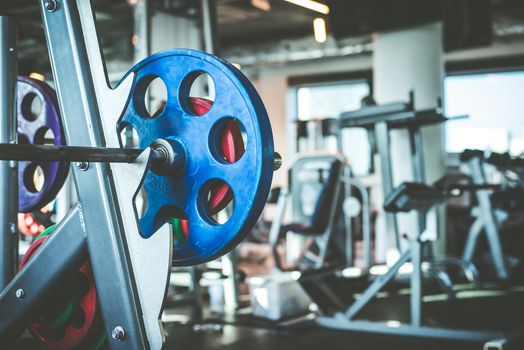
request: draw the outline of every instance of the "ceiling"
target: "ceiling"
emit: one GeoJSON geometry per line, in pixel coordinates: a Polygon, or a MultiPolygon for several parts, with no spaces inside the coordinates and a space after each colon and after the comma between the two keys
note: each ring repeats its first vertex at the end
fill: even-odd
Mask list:
{"type": "MultiPolygon", "coordinates": [[[[252,0],[217,0],[217,34],[219,46],[223,51],[237,47],[244,47],[312,37],[312,21],[318,14],[282,0],[265,0],[272,6],[268,12],[252,6],[252,0]]],[[[133,29],[133,8],[128,4],[128,0],[92,0],[96,11],[98,31],[106,59],[110,62],[118,62],[128,64],[132,61],[133,51],[131,40],[133,29]]],[[[0,11],[14,14],[19,18],[20,24],[19,47],[20,71],[23,75],[34,70],[48,72],[49,66],[37,0],[0,0],[0,11]]],[[[524,36],[524,0],[492,0],[493,25],[496,37],[505,38],[515,36],[524,36]]],[[[192,18],[199,18],[198,0],[150,0],[153,11],[161,11],[192,18]]],[[[328,2],[331,0],[318,0],[328,2]]]]}

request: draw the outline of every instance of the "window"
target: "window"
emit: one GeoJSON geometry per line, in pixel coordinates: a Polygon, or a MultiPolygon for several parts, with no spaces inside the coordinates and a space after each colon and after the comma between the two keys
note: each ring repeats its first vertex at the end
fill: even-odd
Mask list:
{"type": "Polygon", "coordinates": [[[468,148],[475,149],[491,150],[495,152],[509,152],[513,155],[519,155],[524,152],[524,71],[517,71],[513,72],[503,72],[450,76],[445,79],[445,112],[447,116],[470,115],[467,119],[446,122],[446,150],[451,153],[459,153],[468,148]]]}
{"type": "Polygon", "coordinates": [[[332,117],[337,117],[343,112],[359,109],[361,104],[361,99],[369,95],[370,91],[369,85],[367,81],[362,80],[360,81],[350,81],[315,85],[299,87],[297,90],[297,99],[298,119],[303,120],[308,120],[318,118],[332,117]]]}
{"type": "MultiPolygon", "coordinates": [[[[297,98],[297,114],[299,120],[307,120],[329,118],[338,118],[342,112],[353,111],[361,108],[361,102],[363,98],[369,96],[371,92],[369,82],[363,79],[361,80],[354,80],[312,85],[305,85],[297,88],[296,94],[297,98]]],[[[364,175],[369,173],[371,166],[370,146],[367,131],[363,129],[350,128],[341,130],[341,144],[339,146],[344,156],[350,161],[354,175],[364,175]]],[[[327,141],[328,146],[326,150],[334,151],[338,151],[337,147],[327,141]]]]}

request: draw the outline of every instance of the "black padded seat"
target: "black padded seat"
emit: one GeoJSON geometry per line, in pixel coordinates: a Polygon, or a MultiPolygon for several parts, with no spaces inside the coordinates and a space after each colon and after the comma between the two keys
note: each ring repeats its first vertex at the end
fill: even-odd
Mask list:
{"type": "Polygon", "coordinates": [[[408,182],[404,182],[386,197],[384,205],[384,209],[389,212],[408,212],[412,210],[421,211],[426,211],[435,205],[446,199],[445,194],[440,190],[434,187],[422,183],[408,182]]]}
{"type": "Polygon", "coordinates": [[[484,159],[484,151],[480,150],[472,149],[466,149],[460,154],[459,158],[461,162],[466,162],[474,158],[479,158],[484,159]]]}
{"type": "Polygon", "coordinates": [[[327,180],[318,197],[311,219],[310,223],[292,223],[282,226],[280,230],[280,235],[283,236],[288,232],[292,232],[298,234],[312,236],[316,236],[324,234],[328,224],[331,205],[334,199],[337,187],[340,183],[340,179],[342,167],[342,162],[338,160],[332,162],[327,180]]]}

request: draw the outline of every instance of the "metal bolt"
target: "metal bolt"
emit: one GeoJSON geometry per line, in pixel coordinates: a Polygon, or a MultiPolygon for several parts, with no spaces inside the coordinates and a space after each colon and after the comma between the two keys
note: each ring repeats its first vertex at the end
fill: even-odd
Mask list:
{"type": "Polygon", "coordinates": [[[89,163],[85,162],[79,162],[78,161],[77,166],[81,171],[86,171],[89,167],[89,163]]]}
{"type": "Polygon", "coordinates": [[[125,338],[125,333],[124,329],[120,326],[116,326],[112,331],[111,335],[113,339],[119,341],[123,341],[125,338]]]}
{"type": "Polygon", "coordinates": [[[282,165],[283,159],[282,161],[282,157],[278,152],[274,152],[274,171],[278,170],[282,165]]]}
{"type": "Polygon", "coordinates": [[[44,5],[46,9],[50,12],[54,12],[56,10],[57,6],[57,5],[56,1],[52,0],[48,0],[50,1],[45,1],[44,5]]]}
{"type": "Polygon", "coordinates": [[[25,297],[25,293],[23,289],[19,289],[15,291],[16,298],[20,299],[24,299],[25,297]]]}
{"type": "Polygon", "coordinates": [[[10,231],[12,234],[16,234],[17,233],[16,226],[14,223],[10,223],[9,225],[10,229],[10,231]]]}

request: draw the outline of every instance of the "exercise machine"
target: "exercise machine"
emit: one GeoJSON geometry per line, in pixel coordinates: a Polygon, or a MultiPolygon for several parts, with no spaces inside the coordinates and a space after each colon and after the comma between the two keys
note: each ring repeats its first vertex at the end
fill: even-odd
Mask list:
{"type": "MultiPolygon", "coordinates": [[[[423,324],[422,309],[423,273],[428,270],[422,258],[420,246],[427,236],[424,225],[418,235],[409,238],[410,248],[390,267],[386,273],[376,278],[356,299],[344,312],[338,312],[332,316],[320,316],[316,319],[318,324],[325,327],[343,330],[391,334],[414,337],[423,337],[447,339],[481,341],[485,343],[485,349],[502,349],[511,342],[510,337],[520,333],[510,332],[449,328],[445,328],[423,324]],[[410,323],[406,324],[392,321],[368,321],[358,317],[366,305],[370,303],[386,285],[396,277],[402,268],[407,262],[411,262],[410,281],[410,323]]],[[[429,214],[433,207],[453,195],[454,189],[465,190],[459,186],[444,189],[419,183],[404,183],[388,196],[385,203],[385,209],[390,212],[405,212],[414,210],[423,215],[429,214]]],[[[453,302],[455,292],[452,286],[444,275],[432,275],[439,280],[442,288],[446,291],[448,299],[453,302]]],[[[464,275],[474,282],[474,269],[470,267],[464,270],[464,275]]]]}
{"type": "MultiPolygon", "coordinates": [[[[495,205],[496,202],[511,201],[511,197],[517,197],[522,193],[519,183],[510,187],[509,180],[504,177],[504,171],[512,167],[521,166],[523,161],[505,155],[492,153],[488,158],[483,150],[465,150],[460,156],[461,162],[466,165],[473,184],[478,187],[474,192],[477,204],[472,213],[476,218],[469,230],[462,257],[464,261],[472,262],[482,231],[487,239],[489,253],[497,278],[501,280],[507,280],[511,277],[507,257],[503,250],[501,240],[501,224],[508,219],[508,212],[499,206],[495,205]],[[502,175],[502,184],[482,187],[490,181],[487,168],[491,165],[502,175]],[[516,192],[516,195],[507,195],[509,191],[516,192]]],[[[506,209],[519,206],[517,198],[506,209]]]]}
{"type": "MultiPolygon", "coordinates": [[[[356,111],[345,112],[340,115],[340,128],[364,128],[371,134],[369,138],[374,144],[372,148],[377,152],[380,158],[380,175],[382,186],[382,191],[384,198],[394,189],[393,172],[392,167],[390,134],[392,130],[406,130],[409,142],[409,155],[412,165],[413,181],[418,182],[424,182],[426,177],[425,172],[421,129],[426,126],[440,124],[452,120],[464,118],[464,116],[449,118],[443,115],[440,106],[423,110],[416,110],[414,106],[414,94],[410,93],[409,102],[400,102],[378,105],[369,105],[356,111]]],[[[390,245],[401,251],[401,238],[399,232],[396,213],[384,213],[386,226],[385,227],[387,240],[392,240],[390,245]]],[[[419,216],[418,221],[420,227],[425,219],[419,216]]]]}

